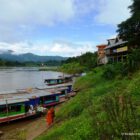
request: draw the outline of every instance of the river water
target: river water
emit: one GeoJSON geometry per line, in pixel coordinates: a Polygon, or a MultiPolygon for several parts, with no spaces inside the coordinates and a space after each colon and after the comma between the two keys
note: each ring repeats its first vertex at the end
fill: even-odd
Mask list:
{"type": "Polygon", "coordinates": [[[63,74],[59,72],[47,71],[39,71],[38,68],[12,68],[6,69],[8,68],[2,68],[4,69],[0,69],[0,92],[7,91],[9,92],[12,91],[19,89],[33,88],[39,86],[43,86],[44,84],[44,79],[52,78],[57,77],[63,74]]]}

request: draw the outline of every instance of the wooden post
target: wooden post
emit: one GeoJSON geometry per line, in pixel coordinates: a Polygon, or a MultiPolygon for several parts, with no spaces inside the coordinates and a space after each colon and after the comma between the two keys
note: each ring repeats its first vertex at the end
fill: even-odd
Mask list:
{"type": "Polygon", "coordinates": [[[8,117],[9,112],[8,107],[8,102],[6,98],[6,107],[7,119],[8,117]]]}

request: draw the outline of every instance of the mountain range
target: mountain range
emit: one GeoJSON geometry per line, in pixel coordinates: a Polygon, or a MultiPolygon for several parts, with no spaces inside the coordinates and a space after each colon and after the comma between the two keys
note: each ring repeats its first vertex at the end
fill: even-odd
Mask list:
{"type": "Polygon", "coordinates": [[[13,52],[15,51],[9,50],[4,51],[6,50],[0,50],[0,59],[7,60],[7,61],[11,61],[26,62],[40,62],[55,61],[62,61],[67,59],[67,57],[55,56],[40,56],[32,53],[16,54],[13,52]]]}

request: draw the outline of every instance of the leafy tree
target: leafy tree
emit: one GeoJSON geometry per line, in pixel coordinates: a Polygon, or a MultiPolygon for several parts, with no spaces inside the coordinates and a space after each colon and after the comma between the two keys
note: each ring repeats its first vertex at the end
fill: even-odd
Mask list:
{"type": "Polygon", "coordinates": [[[65,63],[68,64],[73,63],[71,64],[76,63],[80,64],[79,65],[79,67],[84,67],[84,70],[88,70],[87,71],[92,69],[93,68],[97,66],[97,52],[93,53],[91,52],[87,52],[87,53],[80,55],[82,56],[72,57],[63,62],[65,65],[65,63]]]}
{"type": "Polygon", "coordinates": [[[139,70],[140,66],[140,49],[133,49],[131,53],[130,55],[129,53],[128,60],[128,65],[127,63],[128,66],[128,70],[131,72],[135,72],[133,71],[139,70]]]}
{"type": "Polygon", "coordinates": [[[125,40],[128,40],[130,45],[138,47],[139,46],[140,48],[140,0],[133,0],[133,4],[130,6],[129,7],[130,11],[131,9],[131,17],[125,21],[118,25],[118,30],[117,30],[121,38],[125,40]]]}
{"type": "Polygon", "coordinates": [[[63,64],[60,68],[60,72],[61,71],[65,73],[73,74],[82,73],[83,72],[85,68],[78,63],[74,62],[72,63],[63,64]]]}
{"type": "Polygon", "coordinates": [[[79,60],[80,64],[84,66],[88,69],[90,69],[97,66],[97,53],[94,53],[88,52],[84,54],[79,58],[79,60]]]}
{"type": "Polygon", "coordinates": [[[0,60],[0,66],[5,66],[5,61],[1,59],[0,60]]]}

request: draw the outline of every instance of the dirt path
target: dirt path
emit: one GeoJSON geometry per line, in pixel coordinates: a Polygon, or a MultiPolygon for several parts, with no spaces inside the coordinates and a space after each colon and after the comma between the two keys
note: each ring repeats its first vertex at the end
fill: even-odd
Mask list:
{"type": "MultiPolygon", "coordinates": [[[[48,126],[46,125],[45,116],[41,116],[43,117],[40,117],[32,119],[19,120],[15,122],[10,122],[12,123],[0,125],[0,131],[4,132],[4,136],[3,134],[1,138],[0,136],[0,140],[33,140],[33,139],[41,134],[48,129],[48,126]]],[[[55,108],[56,113],[57,112],[58,112],[61,107],[61,105],[60,105],[55,108]]]]}

